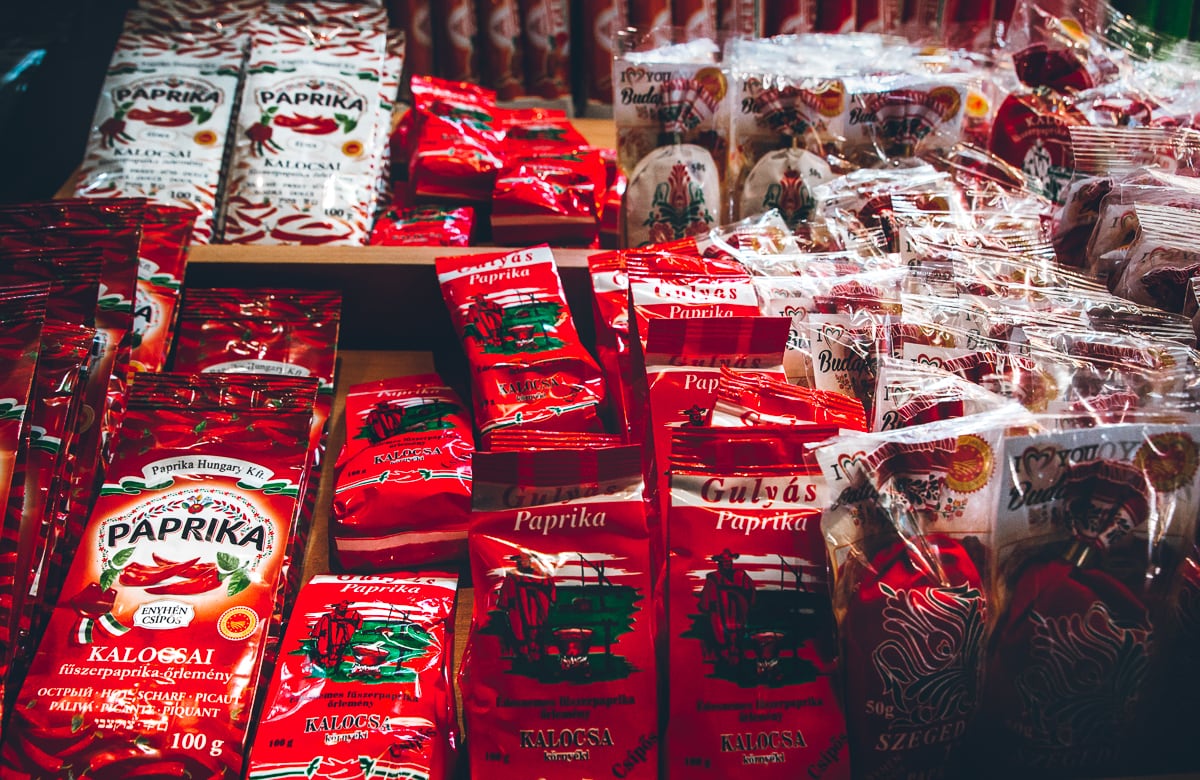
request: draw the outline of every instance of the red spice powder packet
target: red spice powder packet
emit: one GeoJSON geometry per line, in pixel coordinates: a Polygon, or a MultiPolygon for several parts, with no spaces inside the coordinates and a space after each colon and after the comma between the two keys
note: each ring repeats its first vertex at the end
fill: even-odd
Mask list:
{"type": "Polygon", "coordinates": [[[502,245],[522,242],[528,235],[537,235],[554,246],[594,246],[599,239],[598,205],[603,196],[604,168],[595,151],[576,150],[550,155],[541,155],[510,160],[498,173],[492,199],[491,223],[493,240],[502,245]]]}
{"type": "Polygon", "coordinates": [[[656,778],[658,737],[655,662],[649,607],[650,574],[639,448],[624,446],[615,448],[481,453],[475,455],[474,517],[468,539],[476,597],[470,638],[460,678],[473,777],[536,777],[548,780],[577,780],[582,777],[656,778]]]}
{"type": "Polygon", "coordinates": [[[415,76],[410,83],[413,96],[414,130],[410,132],[409,180],[414,197],[487,203],[490,199],[497,171],[504,161],[502,151],[503,135],[495,119],[496,93],[468,83],[452,82],[425,76],[415,76]]]}
{"type": "Polygon", "coordinates": [[[613,100],[612,65],[615,49],[615,38],[621,15],[622,0],[584,0],[580,17],[586,29],[582,36],[583,58],[587,65],[584,69],[587,81],[586,85],[588,101],[610,106],[613,100]]]}
{"type": "Polygon", "coordinates": [[[447,780],[453,776],[455,731],[454,696],[449,677],[457,580],[454,575],[432,572],[388,575],[317,575],[301,590],[283,642],[280,661],[269,687],[247,768],[250,780],[268,780],[286,777],[350,780],[384,777],[447,780]]]}
{"type": "Polygon", "coordinates": [[[0,581],[7,585],[0,589],[0,715],[4,714],[2,704],[7,695],[4,690],[16,645],[16,615],[20,612],[17,583],[26,584],[16,567],[21,525],[21,501],[9,501],[13,493],[23,494],[23,490],[30,438],[30,416],[28,412],[33,395],[35,371],[44,323],[49,284],[42,283],[0,287],[0,380],[0,507],[3,529],[0,539],[0,581]]]}
{"type": "Polygon", "coordinates": [[[775,2],[765,3],[763,10],[763,36],[792,35],[816,31],[817,15],[817,3],[812,0],[776,0],[775,2]]]}
{"type": "Polygon", "coordinates": [[[452,209],[428,208],[412,208],[390,209],[377,219],[372,230],[370,244],[381,246],[446,246],[463,247],[470,245],[475,219],[474,210],[471,206],[452,209]]]}
{"type": "Polygon", "coordinates": [[[670,718],[666,736],[668,773],[682,778],[731,777],[749,771],[757,777],[787,779],[805,776],[849,778],[848,738],[835,686],[836,642],[820,517],[828,499],[825,482],[806,445],[835,436],[837,428],[816,425],[783,429],[677,429],[672,437],[669,582],[670,718]]]}
{"type": "Polygon", "coordinates": [[[603,448],[614,447],[626,443],[618,435],[599,433],[578,433],[507,428],[494,430],[484,436],[482,450],[494,452],[520,450],[570,449],[603,448]]]}
{"type": "Polygon", "coordinates": [[[442,293],[471,366],[476,427],[484,433],[499,427],[524,426],[549,430],[602,431],[599,415],[606,396],[599,367],[580,342],[550,248],[541,246],[511,253],[436,258],[436,267],[442,293]]]}
{"type": "Polygon", "coordinates": [[[22,494],[21,521],[15,571],[26,581],[16,592],[19,627],[17,655],[21,661],[34,650],[27,644],[38,636],[53,604],[46,601],[46,588],[53,554],[60,544],[62,529],[56,518],[57,498],[67,484],[68,451],[72,450],[81,406],[81,392],[95,337],[95,328],[48,321],[43,329],[30,416],[30,445],[22,494]]]}
{"type": "Polygon", "coordinates": [[[319,383],[308,436],[310,472],[301,483],[299,510],[290,536],[291,542],[284,565],[286,587],[280,592],[283,612],[300,583],[299,561],[305,548],[324,456],[326,427],[332,408],[341,302],[339,292],[271,289],[189,289],[182,313],[173,365],[174,371],[186,372],[248,374],[271,376],[315,377],[319,383]]]}
{"type": "Polygon", "coordinates": [[[172,346],[188,252],[197,213],[190,209],[148,203],[138,255],[139,263],[133,330],[133,340],[130,367],[136,371],[164,371],[172,346]]]}
{"type": "Polygon", "coordinates": [[[455,392],[434,373],[365,383],[349,388],[346,399],[346,441],[336,464],[331,536],[334,554],[340,567],[347,570],[386,570],[465,558],[466,534],[470,516],[472,436],[470,416],[455,392]]]}
{"type": "Polygon", "coordinates": [[[58,603],[19,696],[0,760],[12,777],[61,777],[68,765],[87,766],[96,777],[167,776],[240,777],[244,742],[262,661],[262,647],[281,577],[281,566],[305,464],[308,426],[316,384],[313,379],[139,374],[131,393],[129,410],[109,475],[91,514],[58,603]]]}
{"type": "Polygon", "coordinates": [[[673,0],[672,7],[672,19],[674,26],[683,29],[685,36],[684,40],[697,40],[703,38],[715,38],[717,30],[717,0],[673,0]]]}

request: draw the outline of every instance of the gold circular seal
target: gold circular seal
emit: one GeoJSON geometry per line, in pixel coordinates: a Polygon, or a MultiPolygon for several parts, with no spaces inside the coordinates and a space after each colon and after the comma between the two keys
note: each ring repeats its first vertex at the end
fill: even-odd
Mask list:
{"type": "Polygon", "coordinates": [[[1189,484],[1200,467],[1200,455],[1195,444],[1187,434],[1168,432],[1152,436],[1138,449],[1133,463],[1146,474],[1147,479],[1156,490],[1168,492],[1177,490],[1189,484]]]}
{"type": "Polygon", "coordinates": [[[231,640],[243,640],[252,635],[257,627],[259,619],[256,613],[250,608],[243,606],[235,606],[225,611],[217,621],[218,632],[225,638],[231,640]]]}
{"type": "Polygon", "coordinates": [[[971,493],[979,490],[987,484],[991,477],[994,464],[993,454],[988,443],[976,435],[965,435],[958,438],[957,447],[946,476],[946,486],[958,493],[971,493]]]}

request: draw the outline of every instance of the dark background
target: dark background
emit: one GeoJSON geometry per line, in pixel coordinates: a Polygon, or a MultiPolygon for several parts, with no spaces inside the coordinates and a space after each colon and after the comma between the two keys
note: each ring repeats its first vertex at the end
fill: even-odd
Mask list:
{"type": "Polygon", "coordinates": [[[50,197],[68,178],[81,159],[93,114],[109,60],[126,10],[134,5],[133,0],[0,0],[0,83],[26,52],[39,49],[46,50],[41,64],[16,81],[0,85],[0,203],[50,197]]]}

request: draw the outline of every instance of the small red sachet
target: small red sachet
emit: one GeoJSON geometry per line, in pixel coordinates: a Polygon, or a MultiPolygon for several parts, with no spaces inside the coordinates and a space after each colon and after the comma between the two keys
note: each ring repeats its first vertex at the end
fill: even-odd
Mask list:
{"type": "Polygon", "coordinates": [[[587,448],[588,435],[580,435],[583,447],[475,454],[475,488],[469,546],[476,597],[470,638],[460,677],[473,777],[523,777],[562,780],[607,776],[652,780],[658,776],[658,714],[650,594],[648,535],[642,498],[641,453],[636,446],[587,448]]]}
{"type": "Polygon", "coordinates": [[[497,171],[503,163],[502,148],[503,135],[495,120],[495,93],[470,84],[450,82],[426,76],[413,76],[411,83],[415,124],[410,132],[409,181],[414,199],[435,199],[484,203],[490,201],[497,171]]]}
{"type": "Polygon", "coordinates": [[[541,246],[510,253],[436,258],[436,266],[441,289],[455,327],[470,361],[476,427],[483,433],[502,427],[522,426],[559,431],[602,431],[600,413],[606,398],[601,370],[579,340],[550,248],[541,246]]]}
{"type": "Polygon", "coordinates": [[[465,558],[471,498],[471,458],[474,450],[470,418],[459,397],[435,374],[380,380],[351,387],[346,396],[346,440],[336,465],[331,535],[334,554],[341,569],[367,571],[409,567],[465,558]]]}
{"type": "Polygon", "coordinates": [[[282,644],[279,664],[269,687],[247,768],[250,780],[303,776],[315,780],[365,780],[381,777],[447,780],[453,776],[456,723],[450,673],[457,580],[453,575],[432,572],[388,575],[316,575],[300,592],[282,644]]]}
{"type": "Polygon", "coordinates": [[[179,310],[179,306],[187,259],[187,255],[198,213],[192,209],[148,203],[138,255],[139,265],[133,327],[133,341],[130,365],[133,370],[159,372],[164,370],[172,347],[179,310]]]}
{"type": "Polygon", "coordinates": [[[464,247],[470,245],[475,220],[473,207],[465,207],[450,209],[416,207],[412,208],[390,209],[377,219],[372,230],[370,244],[380,246],[417,246],[464,247]]]}

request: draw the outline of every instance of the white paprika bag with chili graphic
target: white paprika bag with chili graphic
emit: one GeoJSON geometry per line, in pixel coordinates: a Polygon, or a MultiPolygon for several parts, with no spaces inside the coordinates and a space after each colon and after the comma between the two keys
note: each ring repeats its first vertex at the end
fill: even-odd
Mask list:
{"type": "Polygon", "coordinates": [[[572,780],[615,776],[637,780],[657,779],[658,714],[651,611],[648,533],[642,496],[641,453],[637,446],[475,453],[474,514],[468,542],[476,594],[471,632],[460,680],[473,777],[572,780]]]}
{"type": "Polygon", "coordinates": [[[373,215],[380,159],[390,133],[391,113],[381,105],[380,84],[389,74],[387,31],[334,25],[264,24],[252,25],[252,45],[235,133],[235,145],[228,176],[222,236],[227,243],[366,245],[373,215]]]}
{"type": "Polygon", "coordinates": [[[0,762],[5,777],[61,777],[79,767],[95,778],[182,777],[239,778],[246,734],[263,658],[263,646],[275,601],[305,459],[316,379],[138,374],[113,461],[41,643],[17,700],[19,713],[10,722],[0,762]]]}
{"type": "Polygon", "coordinates": [[[454,697],[449,678],[457,581],[453,575],[437,572],[384,575],[317,575],[301,590],[283,642],[279,665],[271,683],[249,762],[248,777],[252,780],[349,780],[387,778],[410,780],[448,780],[453,774],[455,730],[454,697]]]}
{"type": "Polygon", "coordinates": [[[227,142],[244,56],[236,37],[215,31],[177,32],[151,32],[129,25],[119,39],[108,70],[75,187],[75,195],[92,198],[141,197],[197,210],[194,243],[205,244],[211,242],[227,142]]]}

